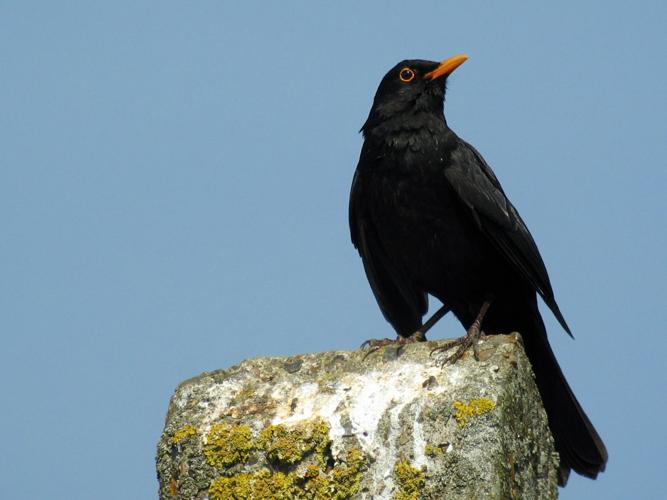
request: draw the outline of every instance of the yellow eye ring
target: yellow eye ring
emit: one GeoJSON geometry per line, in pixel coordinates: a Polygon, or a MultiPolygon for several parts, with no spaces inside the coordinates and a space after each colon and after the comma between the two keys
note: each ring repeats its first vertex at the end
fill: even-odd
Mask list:
{"type": "Polygon", "coordinates": [[[399,73],[399,77],[402,82],[407,83],[413,80],[415,76],[415,74],[413,70],[408,67],[405,67],[401,69],[399,73]]]}

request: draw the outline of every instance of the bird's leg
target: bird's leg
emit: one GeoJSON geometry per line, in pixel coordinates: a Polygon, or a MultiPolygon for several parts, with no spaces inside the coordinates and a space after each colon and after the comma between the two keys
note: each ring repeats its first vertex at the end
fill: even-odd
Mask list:
{"type": "Polygon", "coordinates": [[[485,301],[482,306],[475,320],[468,330],[465,336],[458,338],[432,350],[431,355],[435,352],[445,351],[457,346],[459,346],[455,353],[444,360],[443,366],[449,363],[453,364],[460,359],[467,350],[472,346],[475,359],[479,362],[479,341],[483,335],[481,328],[483,320],[490,306],[490,301],[485,301]]]}
{"type": "Polygon", "coordinates": [[[423,326],[410,336],[417,336],[418,334],[422,337],[422,341],[426,341],[426,333],[444,316],[451,310],[451,307],[445,306],[447,305],[443,305],[422,325],[423,326]]]}
{"type": "Polygon", "coordinates": [[[445,315],[452,309],[444,305],[443,305],[417,330],[409,336],[407,337],[398,336],[395,341],[387,338],[383,339],[370,339],[364,342],[361,346],[361,348],[369,347],[369,351],[364,357],[364,359],[382,347],[395,344],[402,346],[411,343],[426,341],[426,333],[445,315]]]}

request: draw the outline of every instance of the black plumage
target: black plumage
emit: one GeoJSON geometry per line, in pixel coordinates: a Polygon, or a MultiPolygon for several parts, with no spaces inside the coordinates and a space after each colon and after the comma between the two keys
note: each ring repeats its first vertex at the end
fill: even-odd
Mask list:
{"type": "Polygon", "coordinates": [[[558,307],[543,260],[527,227],[505,194],[496,176],[477,150],[460,138],[448,127],[443,110],[446,81],[449,74],[468,58],[458,55],[440,63],[421,60],[404,60],[386,74],[379,86],[369,116],[362,129],[365,139],[351,189],[349,216],[352,241],[360,253],[369,282],[382,312],[400,336],[406,338],[422,327],[422,317],[428,310],[427,294],[435,296],[450,308],[466,329],[470,328],[484,303],[491,302],[481,327],[486,334],[520,332],[533,368],[560,458],[561,485],[566,482],[570,469],[593,479],[604,469],[607,459],[605,446],[570,389],[551,349],[537,303],[538,293],[569,334],[570,330],[558,307]]]}

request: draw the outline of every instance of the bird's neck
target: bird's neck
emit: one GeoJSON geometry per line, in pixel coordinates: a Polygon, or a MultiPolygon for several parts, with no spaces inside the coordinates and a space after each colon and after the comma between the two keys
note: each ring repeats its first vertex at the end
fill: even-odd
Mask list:
{"type": "Polygon", "coordinates": [[[363,131],[366,141],[373,143],[377,147],[383,149],[401,150],[406,148],[428,150],[439,149],[447,146],[450,142],[454,144],[456,136],[447,125],[444,114],[422,113],[412,116],[408,119],[403,115],[385,118],[384,120],[364,126],[363,131]]]}

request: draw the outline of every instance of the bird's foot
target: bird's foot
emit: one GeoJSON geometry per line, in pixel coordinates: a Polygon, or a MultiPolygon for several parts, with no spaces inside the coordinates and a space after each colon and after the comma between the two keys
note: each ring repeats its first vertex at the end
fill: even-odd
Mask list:
{"type": "Polygon", "coordinates": [[[398,345],[403,345],[416,342],[422,342],[426,341],[426,335],[419,330],[418,330],[412,334],[408,337],[397,336],[397,338],[393,340],[388,338],[380,339],[370,339],[365,341],[361,346],[361,348],[375,348],[373,347],[379,348],[384,346],[397,344],[398,345]]]}
{"type": "Polygon", "coordinates": [[[437,352],[442,352],[447,351],[455,347],[458,347],[454,354],[445,357],[441,364],[442,368],[448,364],[455,364],[465,353],[468,349],[472,348],[475,359],[479,362],[479,343],[485,336],[478,324],[473,324],[466,334],[466,335],[444,344],[435,348],[431,351],[431,355],[437,352]]]}
{"type": "Polygon", "coordinates": [[[408,344],[418,342],[426,342],[426,335],[420,330],[418,330],[408,337],[399,336],[394,340],[388,338],[380,339],[370,339],[365,341],[361,346],[361,348],[368,348],[368,352],[364,356],[364,360],[371,354],[377,351],[381,348],[391,345],[396,345],[399,353],[402,347],[408,344]]]}
{"type": "Polygon", "coordinates": [[[482,306],[475,320],[468,330],[465,336],[458,338],[432,350],[431,355],[436,352],[446,351],[457,346],[459,347],[453,355],[445,357],[441,366],[443,367],[448,364],[453,364],[461,358],[468,349],[472,348],[475,360],[479,361],[479,342],[484,336],[481,327],[484,318],[490,306],[490,301],[485,301],[482,306]]]}

